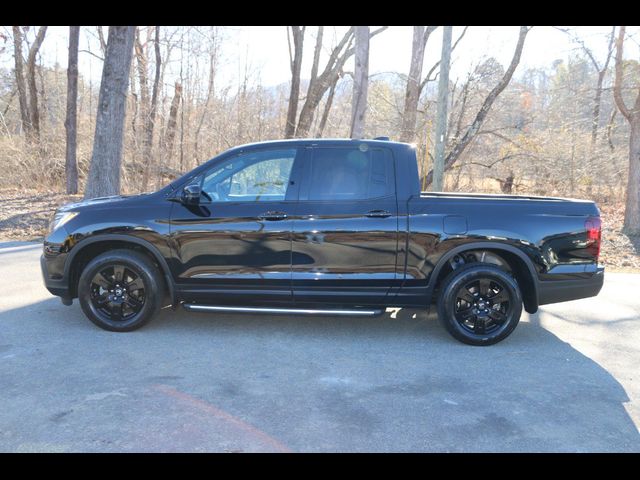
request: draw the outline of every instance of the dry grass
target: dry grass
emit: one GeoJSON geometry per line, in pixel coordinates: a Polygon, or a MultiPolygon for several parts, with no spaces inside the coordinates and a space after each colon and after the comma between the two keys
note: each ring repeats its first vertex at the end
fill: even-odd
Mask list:
{"type": "Polygon", "coordinates": [[[599,204],[603,226],[602,235],[602,243],[600,261],[607,267],[608,271],[633,272],[640,272],[640,237],[630,237],[622,233],[622,229],[624,217],[624,203],[619,203],[599,204]]]}

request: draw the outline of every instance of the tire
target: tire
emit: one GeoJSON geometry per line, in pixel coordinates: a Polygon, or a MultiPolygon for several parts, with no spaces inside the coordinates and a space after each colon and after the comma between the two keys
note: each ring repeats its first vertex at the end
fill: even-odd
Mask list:
{"type": "Polygon", "coordinates": [[[442,282],[437,301],[438,317],[450,334],[459,341],[470,345],[485,346],[500,342],[510,335],[518,324],[522,311],[522,296],[516,280],[508,273],[498,267],[484,263],[472,263],[453,270],[442,282]]]}
{"type": "Polygon", "coordinates": [[[160,309],[164,296],[164,285],[161,272],[147,256],[133,250],[121,249],[104,253],[96,257],[87,264],[80,277],[78,287],[78,296],[81,307],[86,316],[97,326],[108,331],[121,332],[133,331],[147,324],[160,309]]]}

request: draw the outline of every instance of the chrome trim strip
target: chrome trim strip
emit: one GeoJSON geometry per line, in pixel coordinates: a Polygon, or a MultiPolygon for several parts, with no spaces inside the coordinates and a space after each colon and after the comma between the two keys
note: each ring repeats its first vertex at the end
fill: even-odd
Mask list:
{"type": "Polygon", "coordinates": [[[248,313],[269,313],[292,314],[327,315],[369,316],[380,314],[383,310],[334,310],[312,309],[280,308],[254,307],[242,307],[220,306],[189,304],[183,304],[183,307],[188,310],[201,311],[241,312],[248,313]]]}

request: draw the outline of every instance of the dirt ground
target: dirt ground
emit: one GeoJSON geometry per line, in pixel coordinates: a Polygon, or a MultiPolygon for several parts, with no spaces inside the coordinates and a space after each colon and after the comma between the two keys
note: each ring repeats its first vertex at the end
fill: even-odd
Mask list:
{"type": "MultiPolygon", "coordinates": [[[[0,241],[18,240],[25,241],[39,241],[43,239],[49,222],[55,209],[62,204],[80,200],[82,195],[69,195],[53,192],[45,192],[33,190],[16,189],[8,190],[0,190],[0,241]]],[[[599,204],[603,224],[601,261],[610,271],[627,272],[640,272],[640,237],[629,237],[621,232],[623,220],[624,204],[599,204]]]]}

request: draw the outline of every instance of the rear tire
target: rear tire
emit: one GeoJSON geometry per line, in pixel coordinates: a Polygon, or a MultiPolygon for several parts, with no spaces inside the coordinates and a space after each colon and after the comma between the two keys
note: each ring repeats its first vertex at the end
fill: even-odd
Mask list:
{"type": "Polygon", "coordinates": [[[121,249],[101,254],[89,262],[80,276],[78,287],[79,302],[84,313],[94,324],[106,330],[118,332],[126,332],[138,329],[148,323],[160,309],[164,295],[164,287],[161,272],[147,256],[133,250],[121,249]]]}
{"type": "Polygon", "coordinates": [[[498,267],[483,263],[472,263],[453,270],[442,282],[437,301],[438,317],[450,334],[458,340],[466,344],[482,346],[490,345],[500,342],[510,335],[518,324],[522,310],[522,296],[516,280],[508,273],[498,267]]]}

